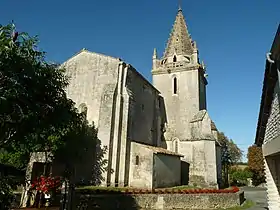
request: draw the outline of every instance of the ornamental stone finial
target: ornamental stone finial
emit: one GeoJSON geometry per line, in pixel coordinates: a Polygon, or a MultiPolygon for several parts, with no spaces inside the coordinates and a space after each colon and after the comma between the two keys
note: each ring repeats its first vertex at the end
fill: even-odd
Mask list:
{"type": "Polygon", "coordinates": [[[157,52],[156,48],[154,48],[153,57],[153,59],[157,59],[157,52]]]}

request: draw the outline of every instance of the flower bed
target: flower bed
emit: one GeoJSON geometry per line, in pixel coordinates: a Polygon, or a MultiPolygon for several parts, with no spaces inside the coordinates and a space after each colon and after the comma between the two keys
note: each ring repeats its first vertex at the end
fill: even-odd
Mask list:
{"type": "Polygon", "coordinates": [[[161,189],[149,190],[127,189],[121,193],[130,194],[200,194],[219,193],[235,193],[239,191],[239,188],[237,187],[233,187],[230,189],[161,189]]]}
{"type": "Polygon", "coordinates": [[[161,189],[151,189],[153,190],[145,189],[125,188],[97,188],[89,189],[85,188],[79,189],[77,190],[81,192],[86,194],[88,193],[95,194],[207,194],[228,193],[235,193],[239,191],[239,187],[232,187],[228,189],[175,189],[171,188],[161,189]]]}
{"type": "Polygon", "coordinates": [[[40,208],[44,206],[46,206],[46,207],[51,205],[51,202],[55,202],[58,194],[60,193],[61,185],[61,177],[44,176],[40,176],[33,180],[31,185],[27,193],[27,197],[28,195],[27,201],[25,205],[28,207],[33,207],[40,208]]]}

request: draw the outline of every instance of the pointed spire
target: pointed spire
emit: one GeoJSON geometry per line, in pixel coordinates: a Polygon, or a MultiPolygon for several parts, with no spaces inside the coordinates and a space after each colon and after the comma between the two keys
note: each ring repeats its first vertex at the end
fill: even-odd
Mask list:
{"type": "Polygon", "coordinates": [[[164,58],[168,57],[173,55],[175,49],[177,55],[190,55],[192,54],[194,49],[193,48],[192,41],[189,33],[188,32],[186,22],[183,15],[182,10],[180,4],[179,7],[177,15],[169,38],[168,41],[164,54],[164,58]]]}
{"type": "Polygon", "coordinates": [[[153,59],[157,59],[157,52],[156,48],[154,48],[153,57],[153,59]]]}

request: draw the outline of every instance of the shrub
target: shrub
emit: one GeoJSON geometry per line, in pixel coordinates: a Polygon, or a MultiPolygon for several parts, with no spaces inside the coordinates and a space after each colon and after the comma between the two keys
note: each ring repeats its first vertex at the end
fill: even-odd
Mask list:
{"type": "Polygon", "coordinates": [[[247,156],[248,160],[248,167],[252,174],[252,183],[255,187],[256,186],[260,184],[265,183],[264,163],[264,160],[262,152],[262,148],[255,145],[248,147],[248,152],[247,156]]]}
{"type": "Polygon", "coordinates": [[[232,184],[241,185],[239,186],[243,185],[247,185],[247,180],[250,178],[252,178],[252,172],[248,171],[250,170],[235,169],[231,171],[230,175],[230,179],[232,183],[232,184]]]}
{"type": "Polygon", "coordinates": [[[0,209],[2,210],[6,210],[10,209],[10,207],[14,197],[13,195],[13,191],[11,181],[10,179],[0,175],[0,209]]]}

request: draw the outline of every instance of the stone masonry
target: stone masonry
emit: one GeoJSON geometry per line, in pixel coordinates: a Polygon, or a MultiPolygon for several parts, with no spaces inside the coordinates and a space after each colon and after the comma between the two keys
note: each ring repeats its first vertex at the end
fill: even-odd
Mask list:
{"type": "Polygon", "coordinates": [[[163,56],[160,60],[155,49],[153,59],[153,68],[152,70],[154,86],[160,91],[166,106],[167,123],[165,127],[166,132],[164,133],[167,149],[176,151],[183,155],[183,160],[190,164],[190,172],[189,181],[194,184],[205,185],[216,185],[218,177],[220,177],[221,169],[218,167],[220,160],[217,138],[215,126],[211,120],[206,110],[206,87],[207,83],[205,67],[203,63],[200,63],[198,55],[198,49],[195,41],[192,40],[188,32],[186,23],[181,8],[178,13],[163,56]]]}
{"type": "MultiPolygon", "coordinates": [[[[84,49],[63,63],[61,67],[66,69],[66,74],[71,79],[66,91],[69,98],[73,100],[80,111],[86,112],[86,116],[89,123],[94,123],[98,130],[98,137],[108,150],[104,158],[108,161],[107,166],[103,171],[102,186],[129,186],[150,188],[159,187],[167,187],[183,184],[194,184],[205,186],[217,187],[221,174],[221,159],[219,145],[217,141],[217,129],[214,123],[208,115],[206,103],[206,87],[207,83],[205,66],[199,61],[196,43],[190,38],[181,8],[179,9],[163,58],[158,59],[156,50],[154,51],[152,72],[153,78],[153,85],[148,81],[131,65],[126,63],[120,59],[92,52],[84,49]]],[[[79,167],[79,179],[87,179],[81,174],[88,174],[87,167],[79,167]]]]}
{"type": "Polygon", "coordinates": [[[280,118],[279,99],[279,88],[280,87],[276,86],[274,91],[270,114],[266,127],[264,143],[268,142],[272,140],[276,137],[280,135],[280,118]]]}

